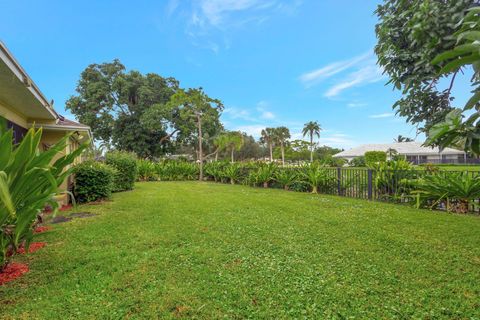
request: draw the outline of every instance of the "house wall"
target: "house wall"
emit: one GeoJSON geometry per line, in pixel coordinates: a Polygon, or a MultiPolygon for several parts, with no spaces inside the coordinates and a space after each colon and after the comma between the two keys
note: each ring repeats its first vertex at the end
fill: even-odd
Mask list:
{"type": "Polygon", "coordinates": [[[27,118],[21,115],[10,108],[8,107],[0,101],[0,116],[10,121],[15,123],[20,126],[26,128],[28,127],[27,120],[27,118]]]}

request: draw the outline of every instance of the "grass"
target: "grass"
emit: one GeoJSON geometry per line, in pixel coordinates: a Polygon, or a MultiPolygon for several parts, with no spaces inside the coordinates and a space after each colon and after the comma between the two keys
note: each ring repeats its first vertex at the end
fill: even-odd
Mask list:
{"type": "Polygon", "coordinates": [[[87,205],[79,208],[99,215],[54,226],[54,231],[40,235],[37,240],[48,242],[48,246],[33,254],[19,258],[29,263],[31,270],[26,276],[0,288],[0,319],[120,319],[191,318],[204,319],[227,318],[346,318],[480,318],[480,218],[473,216],[464,216],[413,209],[409,207],[327,196],[209,183],[187,182],[154,182],[137,184],[135,191],[115,194],[113,200],[100,205],[87,205]]]}

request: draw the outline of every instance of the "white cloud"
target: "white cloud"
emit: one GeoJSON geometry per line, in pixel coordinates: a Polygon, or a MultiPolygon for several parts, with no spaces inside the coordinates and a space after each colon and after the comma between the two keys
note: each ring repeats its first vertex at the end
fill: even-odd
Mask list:
{"type": "Polygon", "coordinates": [[[198,13],[194,13],[196,18],[194,22],[198,24],[200,16],[200,21],[205,22],[213,26],[217,27],[225,23],[230,13],[249,10],[258,10],[267,9],[274,5],[271,1],[267,2],[258,0],[201,0],[198,9],[198,13]]]}
{"type": "Polygon", "coordinates": [[[257,103],[257,110],[260,114],[260,118],[268,120],[272,120],[276,118],[276,115],[272,112],[268,110],[267,110],[269,106],[269,103],[265,101],[261,101],[257,103]]]}
{"type": "Polygon", "coordinates": [[[299,78],[302,83],[307,87],[311,87],[321,81],[331,77],[339,73],[355,66],[367,59],[371,59],[373,55],[371,51],[363,54],[352,58],[347,60],[334,62],[327,65],[318,69],[304,73],[299,78]]]}
{"type": "Polygon", "coordinates": [[[376,119],[383,118],[387,118],[392,117],[396,114],[392,113],[381,113],[383,114],[378,114],[370,115],[369,118],[376,119]]]}
{"type": "Polygon", "coordinates": [[[327,90],[324,97],[331,98],[337,96],[342,92],[347,89],[357,86],[362,86],[371,83],[377,82],[383,80],[382,70],[377,66],[373,63],[347,75],[344,79],[327,90]]]}
{"type": "Polygon", "coordinates": [[[238,126],[232,129],[235,131],[240,131],[252,136],[258,139],[261,135],[261,131],[267,127],[269,126],[267,125],[263,125],[257,124],[259,125],[248,125],[238,126]]]}
{"type": "Polygon", "coordinates": [[[352,108],[357,108],[367,106],[367,103],[351,102],[353,103],[349,103],[348,102],[347,107],[352,108]]]}

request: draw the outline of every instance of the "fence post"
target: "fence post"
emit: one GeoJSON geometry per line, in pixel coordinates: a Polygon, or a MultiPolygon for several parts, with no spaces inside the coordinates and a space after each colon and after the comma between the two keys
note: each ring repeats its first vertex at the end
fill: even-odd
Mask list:
{"type": "Polygon", "coordinates": [[[341,190],[341,167],[337,167],[337,193],[340,197],[342,195],[341,190]]]}
{"type": "Polygon", "coordinates": [[[372,175],[372,169],[368,169],[368,200],[372,200],[373,196],[373,192],[372,175]]]}

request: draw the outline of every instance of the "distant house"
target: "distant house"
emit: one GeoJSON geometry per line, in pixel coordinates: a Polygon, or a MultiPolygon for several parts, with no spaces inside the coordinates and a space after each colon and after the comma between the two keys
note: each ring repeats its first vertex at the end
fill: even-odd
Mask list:
{"type": "MultiPolygon", "coordinates": [[[[13,130],[15,143],[19,143],[30,127],[43,128],[43,134],[41,140],[41,147],[45,150],[60,140],[61,138],[70,133],[71,136],[64,152],[67,154],[76,149],[82,143],[91,138],[91,134],[90,127],[67,119],[57,113],[54,109],[52,103],[48,101],[37,86],[2,42],[0,40],[0,117],[7,121],[7,126],[13,130]]],[[[61,189],[66,189],[68,182],[65,182],[61,189]]],[[[82,161],[79,157],[76,162],[82,161]]]]}
{"type": "Polygon", "coordinates": [[[357,157],[363,156],[367,151],[383,151],[388,153],[389,150],[395,150],[397,154],[403,156],[406,160],[415,164],[432,163],[477,163],[479,159],[471,159],[465,152],[450,148],[446,148],[440,151],[438,147],[433,148],[422,146],[422,144],[418,142],[402,142],[400,143],[376,144],[366,144],[338,153],[333,156],[337,158],[342,158],[349,161],[357,157]]]}

